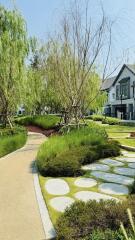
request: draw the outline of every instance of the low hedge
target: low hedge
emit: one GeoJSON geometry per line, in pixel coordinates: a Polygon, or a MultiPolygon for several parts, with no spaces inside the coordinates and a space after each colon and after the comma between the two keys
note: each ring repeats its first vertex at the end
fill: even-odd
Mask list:
{"type": "Polygon", "coordinates": [[[19,148],[21,148],[26,142],[27,137],[27,133],[25,129],[20,128],[16,128],[11,131],[10,133],[10,130],[8,135],[8,130],[3,130],[4,134],[4,135],[5,136],[1,135],[0,140],[0,157],[4,157],[3,156],[12,152],[18,149],[19,148]]]}
{"type": "Polygon", "coordinates": [[[102,121],[105,117],[105,116],[98,114],[94,114],[92,115],[86,116],[85,119],[90,119],[94,121],[102,121]]]}
{"type": "Polygon", "coordinates": [[[85,117],[86,119],[90,119],[94,121],[100,121],[104,124],[114,125],[121,124],[121,120],[117,118],[113,117],[108,117],[104,115],[94,114],[92,115],[90,115],[85,117]]]}
{"type": "MultiPolygon", "coordinates": [[[[127,201],[119,202],[112,200],[96,202],[97,201],[90,201],[86,203],[80,201],[76,202],[68,208],[66,210],[58,219],[56,224],[57,240],[80,240],[85,239],[90,240],[101,240],[102,238],[100,239],[100,233],[93,233],[93,231],[98,230],[102,232],[103,231],[107,236],[106,230],[110,228],[111,231],[119,231],[120,225],[122,221],[125,227],[125,228],[130,229],[130,224],[129,220],[127,216],[127,208],[130,207],[133,214],[133,217],[135,217],[135,198],[132,198],[127,201]],[[95,234],[95,239],[94,237],[95,234]]],[[[107,240],[105,239],[111,240],[116,239],[114,238],[110,239],[109,237],[104,239],[107,240]]],[[[113,232],[111,233],[110,231],[109,235],[113,234],[113,232]]],[[[112,235],[114,237],[115,237],[116,232],[115,232],[114,236],[112,235]]],[[[120,238],[116,238],[117,239],[122,239],[120,238]]],[[[104,238],[104,233],[103,236],[104,238]]]]}
{"type": "Polygon", "coordinates": [[[120,124],[121,120],[117,118],[109,117],[104,117],[102,120],[102,122],[103,124],[116,125],[120,124]]]}
{"type": "Polygon", "coordinates": [[[60,117],[59,117],[55,115],[45,115],[41,116],[28,116],[20,117],[15,119],[15,123],[17,123],[17,124],[26,126],[31,125],[40,127],[44,129],[50,129],[55,128],[59,121],[60,121],[60,117]]]}

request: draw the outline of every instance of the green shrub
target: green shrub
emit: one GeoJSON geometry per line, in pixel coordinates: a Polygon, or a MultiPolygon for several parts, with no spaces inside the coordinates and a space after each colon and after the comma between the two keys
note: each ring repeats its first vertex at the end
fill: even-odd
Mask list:
{"type": "MultiPolygon", "coordinates": [[[[68,161],[73,162],[76,155],[78,160],[80,163],[80,159],[79,155],[82,156],[83,154],[83,161],[81,157],[82,164],[83,162],[87,162],[86,161],[89,157],[89,161],[93,161],[93,160],[98,158],[93,155],[97,155],[94,153],[94,147],[99,144],[103,144],[107,140],[107,136],[104,129],[92,124],[92,127],[87,127],[72,131],[68,134],[67,134],[60,136],[54,136],[52,137],[40,147],[37,157],[37,165],[39,169],[42,173],[47,173],[47,171],[49,175],[49,163],[51,168],[52,169],[52,164],[59,162],[59,164],[64,165],[64,160],[67,164],[67,160],[65,152],[67,152],[69,156],[69,157],[68,161]],[[84,147],[83,150],[78,148],[83,147],[84,147]],[[60,159],[63,159],[60,164],[60,159]],[[88,156],[93,156],[93,157],[92,158],[88,156]],[[86,152],[86,147],[88,147],[86,152]],[[62,158],[61,156],[62,153],[62,158]]],[[[61,174],[62,176],[62,171],[61,174]]],[[[52,174],[52,170],[51,171],[52,174]]]]}
{"type": "Polygon", "coordinates": [[[120,124],[121,120],[117,118],[109,117],[104,117],[102,120],[103,125],[104,124],[115,125],[120,124]]]}
{"type": "Polygon", "coordinates": [[[81,169],[81,163],[82,157],[83,159],[85,155],[85,151],[87,151],[87,149],[83,149],[85,148],[83,146],[82,148],[72,149],[57,155],[58,156],[54,158],[42,163],[43,165],[42,167],[38,161],[38,167],[41,173],[45,176],[62,177],[77,176],[82,174],[83,172],[79,169],[81,169]]]}
{"type": "MultiPolygon", "coordinates": [[[[108,200],[110,201],[100,201],[99,203],[95,201],[90,201],[86,203],[82,202],[76,202],[61,215],[58,219],[56,224],[57,240],[79,240],[84,239],[91,236],[89,235],[93,233],[93,231],[94,231],[98,229],[104,231],[106,231],[106,229],[110,229],[112,231],[118,231],[120,227],[120,222],[124,222],[123,223],[126,228],[129,227],[129,224],[126,212],[127,206],[128,208],[128,201],[116,203],[116,201],[112,201],[108,200]]],[[[90,239],[92,238],[87,238],[90,239]]],[[[97,238],[93,239],[94,240],[97,238]]]]}
{"type": "MultiPolygon", "coordinates": [[[[90,114],[89,119],[92,119],[94,121],[101,121],[106,117],[104,115],[94,114],[95,115],[91,115],[90,114]]],[[[88,120],[88,117],[87,118],[88,120]]]]}
{"type": "Polygon", "coordinates": [[[125,240],[125,238],[124,238],[122,233],[120,232],[122,231],[113,231],[109,229],[108,229],[104,231],[102,230],[94,230],[88,237],[81,239],[84,240],[125,240]]]}
{"type": "Polygon", "coordinates": [[[13,151],[14,151],[21,147],[25,144],[27,137],[27,135],[26,130],[22,129],[20,131],[20,127],[19,129],[16,129],[12,130],[12,135],[10,132],[8,135],[8,130],[4,130],[4,136],[3,134],[0,138],[0,157],[1,157],[12,152],[13,151]],[[6,135],[5,133],[6,131],[6,135]]]}
{"type": "Polygon", "coordinates": [[[55,128],[58,123],[60,119],[58,116],[54,115],[44,115],[42,116],[28,116],[17,118],[15,119],[15,123],[26,126],[31,125],[37,126],[42,128],[45,129],[55,128]]]}
{"type": "Polygon", "coordinates": [[[100,157],[101,158],[105,158],[115,156],[113,157],[120,155],[120,150],[119,143],[117,141],[111,140],[109,142],[101,144],[97,146],[97,151],[100,157]]]}
{"type": "Polygon", "coordinates": [[[60,136],[53,136],[40,147],[37,157],[37,165],[39,170],[43,175],[47,176],[57,176],[57,174],[60,176],[73,176],[78,175],[80,165],[91,163],[101,158],[101,157],[116,156],[120,154],[119,146],[116,146],[116,143],[108,142],[106,133],[104,128],[100,127],[96,124],[92,124],[88,127],[82,128],[78,130],[71,131],[70,133],[60,136]],[[71,165],[66,171],[65,169],[67,165],[71,165]],[[106,150],[103,152],[104,148],[106,150]],[[77,165],[77,161],[79,162],[77,165]],[[75,169],[74,167],[75,164],[75,169]]]}

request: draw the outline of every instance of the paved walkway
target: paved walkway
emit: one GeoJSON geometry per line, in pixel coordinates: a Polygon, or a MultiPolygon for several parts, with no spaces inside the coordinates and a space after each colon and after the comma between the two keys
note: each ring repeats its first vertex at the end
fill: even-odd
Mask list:
{"type": "Polygon", "coordinates": [[[0,159],[0,239],[3,240],[44,240],[45,237],[41,220],[37,202],[34,187],[32,169],[33,160],[35,159],[39,145],[46,139],[43,135],[35,133],[29,133],[28,140],[26,144],[23,148],[0,159]]]}

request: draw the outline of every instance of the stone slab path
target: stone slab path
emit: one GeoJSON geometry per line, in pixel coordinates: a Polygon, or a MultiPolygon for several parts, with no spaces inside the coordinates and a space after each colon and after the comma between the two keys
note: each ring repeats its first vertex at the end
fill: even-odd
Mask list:
{"type": "Polygon", "coordinates": [[[0,159],[0,240],[44,240],[45,236],[40,215],[36,197],[35,193],[34,184],[33,180],[32,165],[37,153],[38,148],[45,139],[44,135],[33,133],[28,134],[28,140],[26,144],[23,148],[0,159]]]}
{"type": "Polygon", "coordinates": [[[102,199],[104,200],[111,199],[118,201],[120,201],[119,197],[128,195],[130,193],[132,186],[134,182],[135,174],[135,157],[133,154],[123,151],[122,156],[115,158],[110,158],[102,159],[96,163],[86,165],[81,168],[87,173],[82,177],[75,178],[73,183],[66,181],[66,179],[58,178],[52,178],[46,181],[45,186],[45,190],[52,195],[48,202],[51,207],[56,211],[60,212],[64,212],[66,208],[70,206],[73,202],[77,200],[81,200],[86,202],[90,200],[94,200],[99,201],[102,199]],[[73,191],[72,187],[75,187],[75,190],[73,191]]]}

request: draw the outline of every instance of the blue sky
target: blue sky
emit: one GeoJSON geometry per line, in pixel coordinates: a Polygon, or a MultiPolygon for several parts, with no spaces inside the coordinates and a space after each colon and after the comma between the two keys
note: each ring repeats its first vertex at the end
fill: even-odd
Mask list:
{"type": "MultiPolygon", "coordinates": [[[[113,27],[113,58],[120,58],[124,50],[125,56],[123,62],[135,63],[135,0],[102,0],[105,12],[109,19],[114,20],[115,18],[115,23],[113,27]]],[[[69,6],[71,2],[70,0],[16,0],[16,4],[22,14],[25,18],[27,22],[28,29],[29,35],[35,36],[41,39],[46,39],[48,33],[53,31],[58,28],[61,17],[63,13],[69,6]]],[[[89,15],[93,16],[94,22],[99,17],[101,12],[100,5],[100,0],[90,0],[90,6],[89,15]]],[[[1,4],[7,7],[11,7],[11,0],[0,0],[1,4]]],[[[85,0],[79,0],[82,10],[84,5],[85,0]]]]}

